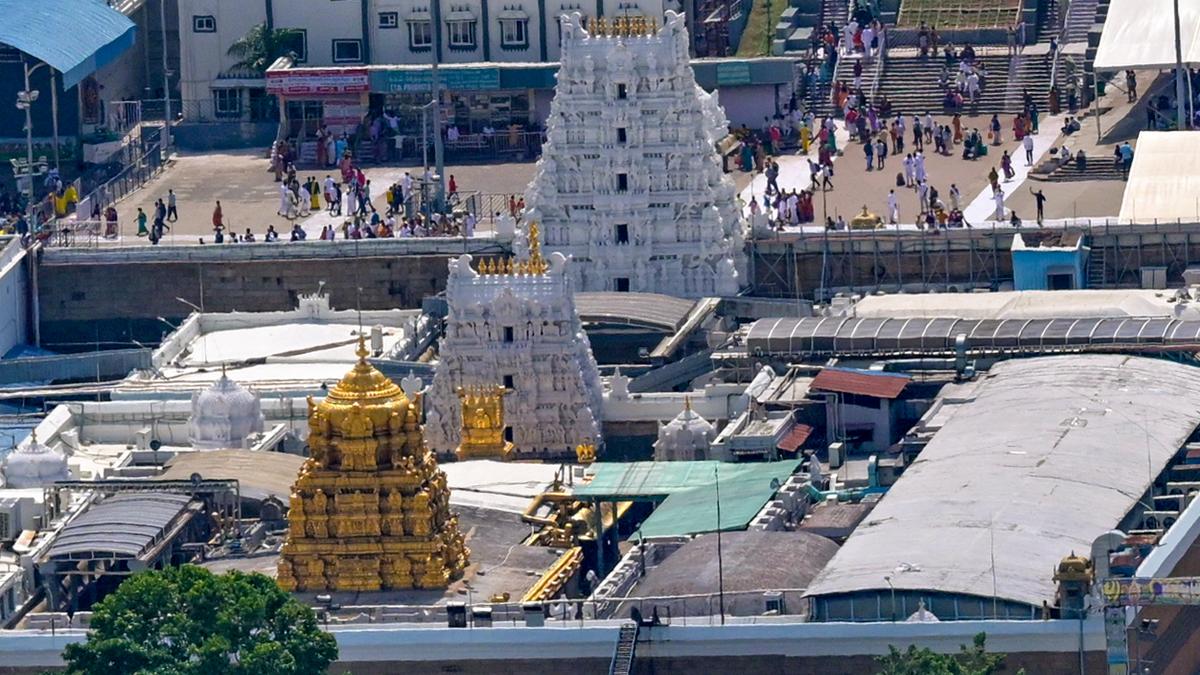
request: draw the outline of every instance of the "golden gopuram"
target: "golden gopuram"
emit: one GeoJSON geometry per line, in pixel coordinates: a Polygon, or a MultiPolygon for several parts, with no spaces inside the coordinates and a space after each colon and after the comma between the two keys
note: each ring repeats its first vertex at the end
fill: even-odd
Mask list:
{"type": "Polygon", "coordinates": [[[372,591],[415,588],[443,588],[463,574],[469,554],[455,516],[449,512],[449,491],[444,473],[426,446],[419,423],[420,395],[409,398],[400,388],[366,361],[368,352],[360,336],[357,363],[318,405],[309,397],[308,421],[310,457],[302,467],[290,498],[289,527],[278,568],[278,585],[287,591],[372,591]]]}
{"type": "Polygon", "coordinates": [[[455,388],[461,403],[462,428],[460,444],[455,453],[459,460],[492,458],[508,459],[513,451],[513,444],[504,439],[504,411],[503,398],[512,391],[500,385],[486,386],[482,384],[455,388]]]}

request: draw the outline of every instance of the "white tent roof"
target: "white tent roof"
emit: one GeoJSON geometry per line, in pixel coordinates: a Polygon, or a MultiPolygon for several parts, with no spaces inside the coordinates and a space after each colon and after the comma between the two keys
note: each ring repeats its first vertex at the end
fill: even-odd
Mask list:
{"type": "MultiPolygon", "coordinates": [[[[1107,16],[1094,64],[1096,71],[1109,71],[1136,68],[1173,68],[1176,64],[1173,0],[1112,0],[1107,16]]],[[[1200,66],[1200,3],[1193,0],[1179,0],[1182,58],[1184,66],[1200,66]]]]}
{"type": "MultiPolygon", "coordinates": [[[[1184,220],[1192,223],[1200,219],[1200,131],[1154,132],[1140,132],[1133,163],[1123,197],[1119,219],[1141,222],[1184,220]]],[[[1096,161],[1111,161],[1106,156],[1096,161]]]]}

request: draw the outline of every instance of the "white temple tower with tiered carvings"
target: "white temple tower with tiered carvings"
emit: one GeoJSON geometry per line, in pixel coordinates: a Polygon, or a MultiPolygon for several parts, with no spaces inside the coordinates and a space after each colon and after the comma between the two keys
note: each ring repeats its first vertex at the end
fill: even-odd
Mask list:
{"type": "Polygon", "coordinates": [[[470,254],[450,260],[447,287],[448,314],[434,379],[425,401],[425,439],[430,448],[445,456],[459,447],[462,433],[462,404],[456,392],[460,386],[504,387],[512,392],[504,397],[503,421],[507,440],[514,444],[512,458],[574,458],[577,445],[600,443],[601,384],[597,366],[574,304],[569,260],[557,252],[543,259],[537,241],[537,229],[533,227],[527,262],[483,260],[473,269],[470,254]]]}
{"type": "Polygon", "coordinates": [[[642,291],[689,297],[735,294],[745,281],[744,225],[732,180],[724,174],[715,145],[727,132],[727,120],[717,100],[697,86],[688,58],[688,38],[683,15],[668,11],[662,28],[645,19],[591,20],[586,29],[578,12],[562,18],[562,58],[547,128],[547,141],[534,178],[526,192],[526,220],[540,222],[546,249],[573,257],[571,268],[579,291],[642,291]]]}

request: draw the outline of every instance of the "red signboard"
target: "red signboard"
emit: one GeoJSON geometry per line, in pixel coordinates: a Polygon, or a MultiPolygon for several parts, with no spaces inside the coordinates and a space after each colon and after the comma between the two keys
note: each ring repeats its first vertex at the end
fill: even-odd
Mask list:
{"type": "Polygon", "coordinates": [[[368,72],[365,68],[355,69],[312,69],[269,71],[266,75],[268,93],[286,96],[327,95],[368,92],[370,88],[368,72]]]}

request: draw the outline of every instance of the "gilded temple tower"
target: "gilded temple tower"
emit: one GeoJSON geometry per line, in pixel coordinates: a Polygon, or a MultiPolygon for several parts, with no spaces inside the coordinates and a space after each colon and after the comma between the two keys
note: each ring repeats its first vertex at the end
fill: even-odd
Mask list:
{"type": "Polygon", "coordinates": [[[426,448],[419,424],[419,394],[405,392],[366,361],[368,353],[360,337],[357,364],[318,405],[309,397],[309,457],[294,485],[290,503],[289,528],[278,569],[278,584],[288,591],[372,591],[411,588],[440,588],[461,576],[469,557],[456,517],[450,513],[448,484],[432,453],[426,448]]]}

